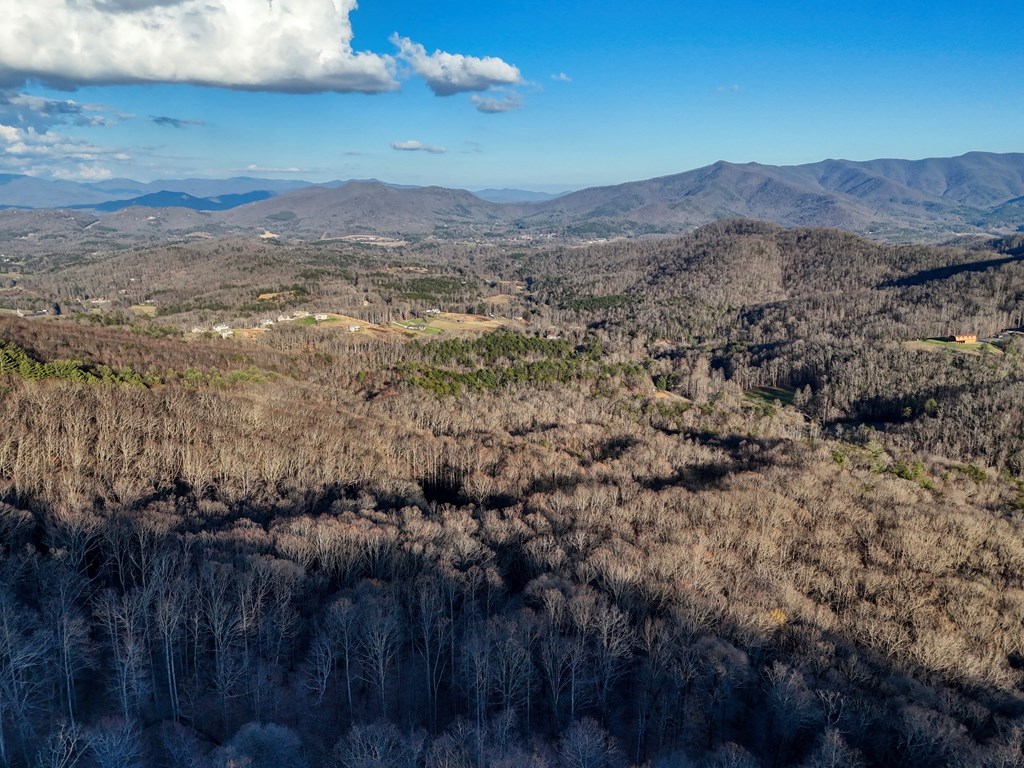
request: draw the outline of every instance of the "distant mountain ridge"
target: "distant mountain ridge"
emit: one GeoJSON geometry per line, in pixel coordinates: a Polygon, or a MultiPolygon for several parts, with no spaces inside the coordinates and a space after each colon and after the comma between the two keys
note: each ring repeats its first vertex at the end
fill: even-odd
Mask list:
{"type": "Polygon", "coordinates": [[[836,227],[887,240],[937,240],[970,233],[1002,234],[1024,229],[1024,153],[971,152],[958,157],[917,160],[882,159],[869,161],[827,160],[804,165],[784,166],[719,161],[706,167],[662,177],[582,190],[554,196],[520,190],[486,189],[476,193],[440,187],[412,187],[371,180],[338,181],[321,184],[242,177],[220,180],[162,180],[144,184],[118,179],[90,184],[43,180],[14,174],[0,175],[0,207],[75,207],[101,211],[122,209],[125,203],[155,208],[183,207],[212,213],[218,231],[266,229],[295,238],[323,238],[355,233],[452,237],[553,235],[589,239],[613,236],[681,232],[719,219],[740,217],[767,220],[781,225],[836,227]]]}
{"type": "Polygon", "coordinates": [[[131,207],[165,208],[178,207],[198,211],[225,211],[242,205],[267,199],[275,195],[265,189],[241,194],[225,194],[214,197],[197,197],[186,193],[170,191],[162,191],[124,200],[115,200],[93,205],[69,206],[73,208],[85,208],[104,213],[119,211],[131,207]]]}
{"type": "Polygon", "coordinates": [[[286,194],[223,215],[228,225],[247,227],[276,224],[273,230],[299,237],[358,231],[383,234],[479,235],[489,233],[548,234],[584,238],[660,233],[677,233],[723,218],[754,218],[783,225],[835,227],[889,240],[938,240],[969,232],[1006,232],[1024,226],[1024,205],[1013,202],[1024,196],[1024,154],[971,153],[957,158],[919,160],[827,161],[801,166],[772,166],[755,163],[736,164],[722,161],[684,173],[616,185],[584,189],[547,200],[493,203],[460,191],[431,188],[400,190],[375,182],[361,182],[357,197],[316,187],[286,194]]]}
{"type": "Polygon", "coordinates": [[[104,192],[91,189],[87,184],[58,180],[51,181],[30,176],[17,174],[2,174],[0,178],[0,206],[23,208],[56,208],[82,204],[100,203],[109,198],[104,192]]]}
{"type": "Polygon", "coordinates": [[[498,189],[489,188],[477,190],[471,190],[472,194],[488,202],[505,203],[534,202],[551,200],[566,194],[565,192],[559,193],[549,193],[518,189],[506,188],[498,189]]]}
{"type": "Polygon", "coordinates": [[[265,228],[300,236],[321,238],[356,233],[412,235],[439,234],[463,235],[472,232],[485,234],[493,229],[504,231],[508,228],[508,207],[488,202],[464,190],[438,187],[400,188],[377,181],[353,181],[338,187],[311,187],[231,210],[222,219],[232,226],[246,228],[265,228]]]}
{"type": "MultiPolygon", "coordinates": [[[[907,229],[924,233],[983,227],[986,216],[1015,198],[1024,195],[1024,154],[997,154],[974,152],[955,158],[936,158],[916,161],[896,160],[854,161],[830,160],[799,166],[771,166],[754,163],[738,164],[723,162],[680,174],[571,193],[538,208],[530,218],[613,223],[628,222],[668,230],[693,226],[721,218],[744,217],[763,219],[789,226],[833,226],[869,234],[884,233],[907,229]]],[[[1006,224],[1024,225],[1024,218],[1006,224]]]]}

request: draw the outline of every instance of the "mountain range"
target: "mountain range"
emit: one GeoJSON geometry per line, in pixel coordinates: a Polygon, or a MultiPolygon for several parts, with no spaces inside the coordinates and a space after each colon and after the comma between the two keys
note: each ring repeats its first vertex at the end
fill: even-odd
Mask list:
{"type": "Polygon", "coordinates": [[[208,197],[197,197],[184,192],[170,191],[160,191],[122,200],[112,200],[97,204],[68,206],[72,208],[89,209],[104,213],[113,212],[133,207],[170,208],[184,208],[199,211],[225,211],[245,204],[267,199],[274,196],[272,192],[259,190],[237,194],[225,194],[208,197]]]}
{"type": "Polygon", "coordinates": [[[1003,233],[1024,228],[1024,153],[1001,154],[973,152],[958,157],[915,160],[888,159],[867,161],[830,160],[794,166],[720,162],[699,169],[653,179],[585,189],[557,196],[520,190],[482,190],[476,194],[458,189],[393,185],[375,180],[336,181],[325,184],[252,178],[163,180],[143,184],[122,179],[86,184],[0,174],[0,207],[74,207],[102,214],[107,211],[155,211],[146,218],[152,228],[174,219],[175,228],[227,231],[269,230],[281,236],[312,239],[357,234],[445,237],[543,235],[585,238],[679,232],[719,219],[737,217],[763,219],[784,225],[837,227],[887,240],[938,240],[968,233],[1003,233]],[[160,210],[173,207],[208,213],[171,217],[158,215],[160,210]]]}

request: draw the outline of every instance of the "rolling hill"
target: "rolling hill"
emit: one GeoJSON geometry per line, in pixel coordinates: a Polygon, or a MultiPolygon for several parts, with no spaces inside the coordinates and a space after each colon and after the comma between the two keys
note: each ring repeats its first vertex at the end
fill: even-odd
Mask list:
{"type": "Polygon", "coordinates": [[[510,225],[509,207],[485,201],[466,191],[439,187],[399,188],[376,181],[348,182],[338,188],[312,187],[240,207],[222,215],[222,220],[229,225],[243,228],[260,227],[295,236],[329,237],[354,233],[426,235],[463,234],[472,231],[483,233],[495,228],[504,231],[510,225]]]}

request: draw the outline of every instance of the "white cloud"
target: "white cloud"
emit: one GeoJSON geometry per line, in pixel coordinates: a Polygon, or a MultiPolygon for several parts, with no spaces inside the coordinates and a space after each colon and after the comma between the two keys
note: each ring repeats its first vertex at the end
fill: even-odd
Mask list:
{"type": "Polygon", "coordinates": [[[77,126],[98,127],[113,125],[128,117],[111,111],[106,107],[101,105],[80,103],[69,99],[64,100],[50,99],[9,90],[0,90],[0,122],[23,127],[30,127],[43,131],[56,124],[72,124],[77,126]]]}
{"type": "Polygon", "coordinates": [[[398,56],[413,68],[415,72],[426,80],[427,84],[436,95],[444,96],[473,91],[484,91],[494,86],[518,84],[522,80],[520,69],[498,58],[489,56],[482,58],[449,53],[438,50],[428,55],[424,46],[394,33],[390,40],[399,50],[398,56]]]}
{"type": "Polygon", "coordinates": [[[95,0],[95,5],[104,10],[112,12],[132,12],[139,11],[158,6],[164,6],[180,4],[183,0],[95,0]]]}
{"type": "Polygon", "coordinates": [[[348,15],[357,7],[354,0],[125,0],[0,0],[0,83],[23,84],[28,77],[63,86],[141,82],[186,83],[244,89],[301,92],[329,91],[350,92],[380,92],[396,89],[394,57],[351,50],[353,34],[348,15]]]}
{"type": "Polygon", "coordinates": [[[22,127],[0,124],[0,163],[5,170],[60,179],[97,180],[110,177],[111,173],[105,164],[112,161],[123,162],[131,159],[122,149],[103,147],[53,131],[39,131],[32,127],[22,127]]]}
{"type": "Polygon", "coordinates": [[[0,164],[4,169],[26,174],[63,179],[98,180],[112,175],[105,163],[127,161],[131,159],[122,149],[101,146],[63,133],[65,127],[101,127],[115,124],[129,117],[115,112],[102,105],[81,103],[70,99],[58,100],[0,89],[0,164]]]}
{"type": "Polygon", "coordinates": [[[717,86],[716,91],[720,93],[739,93],[743,90],[739,84],[733,84],[731,85],[721,85],[717,86]]]}
{"type": "Polygon", "coordinates": [[[512,111],[519,109],[522,105],[522,100],[518,93],[510,93],[500,98],[480,95],[474,95],[470,97],[471,102],[475,105],[477,110],[483,113],[494,114],[512,111]]]}
{"type": "Polygon", "coordinates": [[[571,82],[572,78],[563,72],[559,72],[561,73],[551,75],[551,79],[555,81],[564,82],[571,82]]]}
{"type": "Polygon", "coordinates": [[[434,145],[428,145],[416,140],[393,142],[391,145],[392,149],[403,151],[420,151],[435,154],[441,154],[446,152],[445,148],[434,145]]]}
{"type": "MultiPolygon", "coordinates": [[[[354,51],[350,14],[357,8],[357,0],[32,0],[0,0],[0,84],[18,88],[30,79],[69,89],[85,85],[149,82],[182,83],[243,89],[291,92],[385,92],[399,87],[395,55],[354,51]]],[[[437,95],[484,90],[492,86],[519,83],[520,70],[496,57],[475,57],[438,51],[428,55],[423,46],[395,34],[391,40],[399,49],[397,57],[409,64],[437,95]]]]}
{"type": "Polygon", "coordinates": [[[254,164],[250,164],[244,168],[244,172],[249,173],[287,174],[300,174],[310,172],[296,167],[270,167],[254,164]]]}
{"type": "Polygon", "coordinates": [[[113,174],[107,167],[96,164],[79,163],[68,167],[64,167],[55,169],[52,174],[54,178],[58,179],[85,182],[95,182],[105,180],[111,178],[113,174]]]}

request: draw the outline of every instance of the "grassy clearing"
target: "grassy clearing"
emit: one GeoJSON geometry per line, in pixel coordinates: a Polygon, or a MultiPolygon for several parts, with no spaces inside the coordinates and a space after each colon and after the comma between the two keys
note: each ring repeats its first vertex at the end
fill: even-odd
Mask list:
{"type": "Polygon", "coordinates": [[[980,342],[964,344],[933,339],[921,339],[904,342],[904,346],[910,349],[933,352],[950,352],[978,356],[986,354],[1003,355],[1003,350],[996,346],[986,342],[980,342]]]}
{"type": "Polygon", "coordinates": [[[432,326],[429,321],[425,321],[414,319],[405,321],[395,321],[394,325],[406,331],[432,335],[437,335],[443,333],[440,328],[432,326]]]}
{"type": "Polygon", "coordinates": [[[145,315],[152,318],[157,316],[158,309],[156,305],[150,304],[138,304],[130,306],[129,311],[145,315]]]}
{"type": "Polygon", "coordinates": [[[663,390],[656,390],[653,394],[653,398],[656,400],[676,404],[691,404],[692,401],[681,395],[671,392],[663,390]]]}
{"type": "Polygon", "coordinates": [[[234,335],[235,337],[247,339],[254,339],[261,336],[267,332],[267,328],[246,328],[244,329],[233,329],[234,335]]]}
{"type": "Polygon", "coordinates": [[[441,313],[430,319],[428,327],[436,328],[440,331],[459,333],[480,333],[497,330],[505,326],[501,320],[480,315],[457,313],[441,313]]]}
{"type": "Polygon", "coordinates": [[[506,306],[511,303],[513,296],[509,294],[496,294],[482,299],[482,302],[489,305],[498,306],[506,306]]]}
{"type": "Polygon", "coordinates": [[[791,405],[795,394],[795,389],[790,388],[772,387],[759,387],[745,393],[747,398],[757,401],[770,404],[778,401],[785,405],[791,405]]]}

